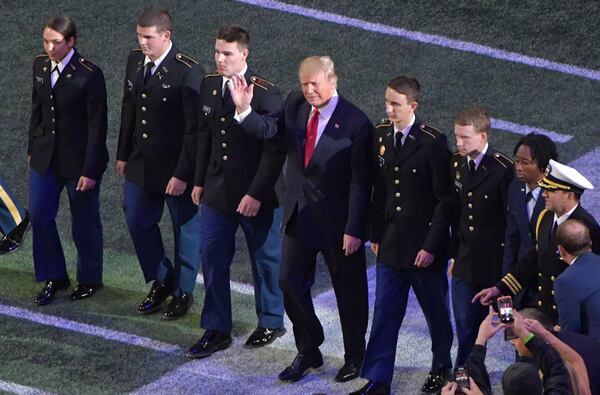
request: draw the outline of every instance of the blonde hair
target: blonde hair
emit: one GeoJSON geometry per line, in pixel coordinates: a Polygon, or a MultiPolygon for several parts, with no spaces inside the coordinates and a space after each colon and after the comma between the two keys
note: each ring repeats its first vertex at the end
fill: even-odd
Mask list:
{"type": "Polygon", "coordinates": [[[327,80],[337,83],[337,74],[336,74],[333,60],[328,56],[311,56],[302,60],[299,67],[299,74],[315,72],[316,71],[320,71],[324,73],[327,80]]]}

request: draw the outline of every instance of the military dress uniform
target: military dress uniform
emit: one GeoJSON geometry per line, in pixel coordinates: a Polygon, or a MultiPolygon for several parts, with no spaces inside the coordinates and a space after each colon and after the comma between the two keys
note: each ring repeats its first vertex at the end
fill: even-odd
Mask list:
{"type": "MultiPolygon", "coordinates": [[[[553,212],[544,209],[540,214],[536,226],[536,235],[537,243],[523,259],[495,285],[503,295],[517,295],[525,286],[537,291],[534,298],[537,306],[554,324],[558,323],[558,315],[557,308],[554,298],[554,281],[568,266],[560,257],[558,250],[558,245],[555,237],[556,227],[555,223],[556,219],[553,212]]],[[[567,218],[581,221],[589,229],[592,242],[592,251],[596,254],[600,254],[600,227],[594,218],[579,204],[567,218]]],[[[551,190],[556,189],[566,190],[577,188],[572,179],[559,174],[557,179],[556,171],[568,167],[552,160],[550,160],[550,167],[555,170],[555,175],[549,174],[538,184],[543,188],[551,190]]]]}
{"type": "MultiPolygon", "coordinates": [[[[52,87],[53,64],[47,55],[40,55],[35,58],[33,65],[32,107],[29,132],[28,153],[30,157],[29,202],[33,240],[33,257],[37,281],[49,281],[68,282],[65,259],[55,221],[59,203],[61,191],[66,187],[70,204],[73,240],[77,250],[77,278],[80,284],[99,285],[102,281],[103,247],[102,227],[99,211],[99,195],[101,179],[108,163],[108,154],[106,146],[107,120],[107,105],[105,81],[102,71],[96,65],[80,56],[74,48],[64,60],[71,56],[52,87]],[[85,191],[75,190],[81,175],[96,180],[95,188],[85,191]]],[[[42,305],[50,300],[35,300],[42,305]]]]}
{"type": "Polygon", "coordinates": [[[503,257],[503,247],[506,223],[506,212],[507,190],[513,176],[513,163],[508,157],[488,146],[473,176],[470,175],[468,159],[455,153],[450,162],[450,178],[454,182],[451,256],[455,257],[452,280],[452,303],[456,322],[459,347],[456,362],[456,367],[464,364],[474,344],[480,323],[488,313],[487,309],[480,305],[471,303],[473,296],[479,291],[495,284],[501,276],[503,257]]]}
{"type": "Polygon", "coordinates": [[[247,242],[254,281],[255,307],[258,318],[258,328],[283,328],[283,297],[279,284],[281,210],[275,188],[285,160],[285,145],[277,130],[275,114],[280,112],[283,104],[280,91],[276,86],[246,69],[244,76],[248,84],[254,84],[251,112],[241,123],[234,119],[236,108],[227,90],[223,76],[217,73],[207,74],[203,80],[200,98],[201,122],[199,130],[195,185],[203,187],[201,228],[203,268],[205,296],[200,326],[208,331],[216,331],[227,336],[232,332],[232,321],[229,270],[233,256],[236,230],[241,225],[247,242]],[[237,213],[238,204],[246,194],[261,202],[257,216],[247,217],[237,213]]]}
{"type": "Polygon", "coordinates": [[[406,309],[409,290],[412,286],[424,314],[431,334],[433,357],[430,382],[424,387],[424,391],[430,392],[434,386],[433,377],[439,374],[438,390],[443,384],[443,371],[452,367],[450,352],[453,335],[450,319],[446,267],[449,254],[449,214],[452,184],[448,178],[450,152],[447,147],[446,135],[421,121],[415,121],[407,134],[401,147],[394,142],[402,136],[389,119],[385,119],[374,128],[374,181],[370,220],[370,241],[379,244],[377,259],[377,285],[374,318],[361,376],[375,382],[390,385],[393,374],[397,337],[406,309]],[[434,255],[433,263],[427,268],[414,267],[415,258],[421,249],[434,255]]]}
{"type": "MultiPolygon", "coordinates": [[[[130,53],[127,64],[122,105],[121,125],[116,160],[126,161],[123,207],[127,223],[146,282],[155,281],[153,288],[159,285],[165,287],[176,297],[192,294],[200,264],[199,225],[198,210],[191,200],[191,190],[193,186],[194,162],[198,121],[198,96],[203,70],[197,62],[171,45],[162,61],[151,69],[151,76],[144,81],[149,61],[139,48],[130,53]],[[170,212],[174,238],[174,258],[173,263],[166,255],[158,223],[162,217],[165,201],[170,212]],[[173,176],[187,184],[187,190],[180,196],[165,195],[166,186],[173,176]]],[[[145,307],[140,305],[140,312],[152,312],[158,306],[151,302],[145,307]]]]}

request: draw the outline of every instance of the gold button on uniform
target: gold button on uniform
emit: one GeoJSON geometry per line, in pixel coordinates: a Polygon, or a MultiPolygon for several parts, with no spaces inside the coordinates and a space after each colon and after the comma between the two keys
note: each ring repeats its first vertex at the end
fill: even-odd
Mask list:
{"type": "Polygon", "coordinates": [[[540,300],[538,300],[538,306],[542,306],[542,301],[540,300]]]}
{"type": "Polygon", "coordinates": [[[471,215],[469,215],[468,218],[469,220],[473,220],[473,216],[471,215]]]}
{"type": "Polygon", "coordinates": [[[401,211],[401,207],[399,206],[397,206],[396,209],[397,212],[400,212],[401,211]]]}
{"type": "Polygon", "coordinates": [[[144,139],[147,139],[148,135],[145,133],[143,133],[142,136],[144,139]]]}
{"type": "Polygon", "coordinates": [[[538,291],[542,291],[542,286],[538,286],[538,291]]]}
{"type": "Polygon", "coordinates": [[[470,209],[474,208],[473,207],[473,206],[470,202],[468,205],[469,210],[470,209]]]}
{"type": "Polygon", "coordinates": [[[552,306],[553,310],[556,310],[557,309],[556,305],[554,305],[552,306]]]}
{"type": "Polygon", "coordinates": [[[538,274],[539,277],[542,277],[542,273],[540,271],[538,274]]]}
{"type": "Polygon", "coordinates": [[[143,120],[141,121],[142,125],[146,125],[147,123],[147,121],[145,120],[143,120]]]}
{"type": "Polygon", "coordinates": [[[141,97],[144,99],[148,98],[146,97],[148,96],[144,93],[142,93],[141,97]]]}
{"type": "Polygon", "coordinates": [[[472,192],[468,192],[467,196],[468,194],[468,197],[472,197],[473,193],[472,195],[472,192]]]}
{"type": "Polygon", "coordinates": [[[552,276],[550,277],[551,281],[555,281],[555,276],[552,276]]]}
{"type": "Polygon", "coordinates": [[[53,130],[50,132],[54,135],[55,134],[55,130],[53,130]]]}
{"type": "Polygon", "coordinates": [[[50,99],[53,99],[53,95],[51,93],[50,95],[50,99]]]}
{"type": "Polygon", "coordinates": [[[401,196],[400,192],[396,192],[395,195],[396,197],[400,197],[401,196]]]}
{"type": "Polygon", "coordinates": [[[228,160],[228,156],[226,155],[224,155],[223,158],[224,161],[227,161],[228,160]]]}
{"type": "Polygon", "coordinates": [[[397,186],[400,182],[399,181],[399,180],[396,179],[394,182],[397,186]]]}
{"type": "Polygon", "coordinates": [[[223,148],[226,148],[227,146],[227,144],[225,143],[223,143],[221,144],[223,148]]]}
{"type": "Polygon", "coordinates": [[[141,111],[144,112],[146,112],[146,107],[142,106],[144,107],[141,107],[141,111]]]}
{"type": "Polygon", "coordinates": [[[226,134],[226,131],[225,130],[221,130],[221,134],[224,135],[226,134]]]}
{"type": "Polygon", "coordinates": [[[221,116],[220,120],[223,124],[226,120],[226,118],[222,117],[221,116]]]}
{"type": "Polygon", "coordinates": [[[552,290],[551,293],[554,297],[554,290],[552,290]]]}
{"type": "Polygon", "coordinates": [[[54,107],[52,105],[51,107],[51,111],[54,111],[54,107]]]}
{"type": "Polygon", "coordinates": [[[396,172],[400,171],[399,170],[399,167],[395,167],[394,170],[396,172]]]}
{"type": "Polygon", "coordinates": [[[474,227],[473,226],[469,226],[469,231],[472,231],[470,232],[474,231],[474,227]]]}

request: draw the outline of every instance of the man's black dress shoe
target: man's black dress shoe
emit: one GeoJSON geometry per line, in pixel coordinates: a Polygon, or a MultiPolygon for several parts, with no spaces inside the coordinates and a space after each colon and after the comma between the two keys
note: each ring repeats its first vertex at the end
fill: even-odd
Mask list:
{"type": "Polygon", "coordinates": [[[440,368],[442,369],[437,369],[433,370],[429,373],[425,382],[421,390],[423,392],[430,393],[434,393],[442,389],[449,377],[450,369],[440,368]]]}
{"type": "Polygon", "coordinates": [[[79,283],[75,289],[70,295],[70,299],[74,300],[78,300],[90,297],[97,291],[104,287],[102,283],[93,285],[89,285],[81,283],[79,283]]]}
{"type": "Polygon", "coordinates": [[[45,285],[35,298],[34,302],[39,305],[45,305],[51,302],[54,298],[55,294],[59,291],[68,289],[70,286],[70,282],[68,278],[56,281],[51,280],[47,281],[45,285]]]}
{"type": "Polygon", "coordinates": [[[264,328],[259,327],[250,335],[245,344],[246,347],[253,348],[261,347],[267,345],[271,343],[277,338],[282,336],[286,333],[286,329],[283,327],[274,329],[264,328]]]}
{"type": "Polygon", "coordinates": [[[372,381],[369,381],[367,384],[357,391],[350,393],[350,395],[390,395],[390,386],[372,381]]]}
{"type": "Polygon", "coordinates": [[[195,359],[205,358],[217,351],[226,349],[231,345],[232,341],[230,334],[220,332],[211,330],[206,330],[204,334],[200,340],[190,348],[187,350],[186,355],[191,358],[197,358],[195,359]]]}
{"type": "Polygon", "coordinates": [[[189,293],[183,293],[178,297],[173,297],[166,310],[162,318],[166,320],[173,320],[183,316],[187,313],[189,309],[192,305],[194,300],[193,295],[189,293]]]}
{"type": "Polygon", "coordinates": [[[154,281],[149,293],[146,297],[138,307],[138,312],[145,314],[151,313],[156,311],[160,308],[162,304],[168,297],[170,295],[171,287],[167,285],[161,285],[158,281],[154,281]]]}
{"type": "Polygon", "coordinates": [[[22,220],[13,230],[3,237],[0,241],[0,255],[8,254],[16,251],[21,245],[23,241],[26,230],[29,228],[30,221],[29,214],[26,210],[25,216],[22,220]]]}
{"type": "Polygon", "coordinates": [[[322,355],[318,350],[316,354],[308,355],[298,353],[291,365],[285,368],[278,376],[279,380],[287,382],[296,382],[312,369],[320,368],[323,364],[323,360],[322,355]]]}
{"type": "Polygon", "coordinates": [[[346,362],[340,369],[336,375],[334,379],[337,382],[344,382],[349,381],[354,379],[359,376],[360,370],[360,366],[352,362],[346,362]]]}

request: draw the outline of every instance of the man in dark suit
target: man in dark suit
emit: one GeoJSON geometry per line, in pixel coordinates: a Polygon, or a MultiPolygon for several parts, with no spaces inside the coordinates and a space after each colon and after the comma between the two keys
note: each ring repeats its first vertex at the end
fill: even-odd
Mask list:
{"type": "Polygon", "coordinates": [[[365,252],[363,243],[365,239],[370,193],[370,154],[372,126],[366,115],[351,103],[336,94],[337,78],[332,60],[328,56],[305,58],[300,64],[299,75],[302,92],[291,92],[286,101],[283,116],[279,117],[280,126],[284,129],[288,155],[283,219],[284,231],[280,284],[284,294],[285,309],[292,322],[298,353],[293,363],[277,376],[283,381],[296,381],[312,368],[320,367],[323,362],[319,347],[324,340],[323,329],[315,313],[310,291],[315,277],[316,255],[320,252],[324,257],[330,273],[339,309],[345,352],[345,363],[336,376],[337,382],[357,378],[364,353],[368,311],[365,252]]]}
{"type": "Polygon", "coordinates": [[[245,343],[249,347],[265,346],[286,332],[283,326],[283,296],[278,284],[281,249],[280,237],[281,213],[275,187],[285,160],[284,140],[279,136],[265,140],[255,135],[277,133],[277,125],[272,115],[281,112],[282,98],[278,89],[271,83],[250,72],[246,61],[249,51],[249,34],[241,26],[222,26],[217,33],[215,47],[216,73],[207,75],[202,82],[200,97],[201,121],[198,137],[198,147],[195,184],[193,198],[196,204],[202,203],[201,229],[203,270],[205,294],[200,325],[206,331],[201,339],[187,351],[187,356],[195,358],[204,358],[231,345],[232,319],[229,270],[234,255],[236,230],[241,226],[246,239],[254,281],[255,307],[258,318],[257,328],[245,343]]]}
{"type": "MultiPolygon", "coordinates": [[[[503,275],[516,266],[517,262],[527,254],[534,244],[535,236],[535,227],[539,215],[545,206],[545,200],[537,183],[544,177],[544,173],[550,159],[557,159],[556,145],[546,136],[534,133],[530,133],[519,140],[514,149],[515,171],[516,178],[509,184],[507,210],[507,223],[505,237],[503,265],[503,275]]],[[[536,291],[526,288],[514,301],[516,307],[531,305],[536,291]]]]}
{"type": "Polygon", "coordinates": [[[488,309],[476,304],[471,303],[473,296],[480,290],[496,283],[501,277],[506,216],[507,188],[513,176],[513,164],[509,158],[489,146],[488,141],[490,126],[490,118],[486,109],[474,105],[462,111],[457,116],[455,122],[455,134],[458,151],[451,160],[450,176],[454,183],[454,202],[452,226],[453,252],[454,261],[450,269],[452,276],[452,301],[457,330],[458,352],[455,365],[459,366],[464,364],[474,344],[480,324],[488,313],[488,309]]]}
{"type": "Polygon", "coordinates": [[[582,222],[575,220],[567,220],[558,228],[556,237],[561,258],[570,266],[556,278],[554,285],[555,297],[558,310],[559,324],[562,330],[566,330],[587,335],[600,342],[600,256],[591,253],[591,242],[589,230],[582,222]]]}
{"type": "Polygon", "coordinates": [[[108,154],[106,146],[107,118],[106,88],[103,73],[97,66],[80,56],[74,47],[76,40],[76,26],[70,17],[51,17],[43,31],[45,53],[36,57],[33,64],[33,87],[28,149],[28,157],[31,168],[29,180],[29,205],[32,227],[34,263],[37,281],[46,281],[45,285],[34,301],[40,305],[51,303],[57,291],[67,289],[70,285],[66,269],[66,263],[55,221],[62,190],[67,188],[72,220],[72,235],[77,251],[77,275],[78,285],[69,297],[74,300],[92,296],[102,285],[103,245],[102,228],[99,210],[99,194],[101,179],[108,163],[108,154]]]}
{"type": "Polygon", "coordinates": [[[566,263],[559,257],[556,236],[556,228],[568,219],[575,219],[581,221],[589,229],[592,242],[592,249],[595,254],[600,254],[600,228],[595,219],[580,205],[580,198],[585,189],[592,189],[593,185],[575,169],[550,159],[546,175],[539,183],[543,190],[547,208],[540,214],[536,227],[536,244],[525,257],[494,286],[481,291],[473,298],[473,302],[479,301],[484,305],[489,304],[501,295],[507,295],[514,296],[527,286],[537,290],[536,305],[555,325],[558,321],[557,307],[554,300],[554,281],[567,267],[566,263]]]}
{"type": "Polygon", "coordinates": [[[25,232],[29,225],[29,215],[27,211],[15,198],[6,184],[4,178],[0,175],[0,232],[3,236],[0,240],[0,255],[11,253],[17,250],[21,245],[25,232]]]}
{"type": "Polygon", "coordinates": [[[433,358],[431,371],[423,387],[423,392],[436,392],[442,388],[446,374],[452,366],[450,352],[453,335],[450,319],[446,271],[449,251],[449,210],[452,185],[448,177],[450,155],[445,134],[414,118],[421,87],[415,78],[398,76],[388,82],[385,97],[386,112],[389,117],[376,126],[373,142],[374,179],[370,226],[371,249],[377,254],[377,286],[374,317],[361,375],[370,381],[354,394],[389,393],[393,374],[398,333],[406,310],[409,291],[412,286],[424,314],[431,334],[433,358]]]}
{"type": "Polygon", "coordinates": [[[198,93],[204,72],[197,62],[174,47],[170,41],[171,18],[167,11],[152,7],[144,10],[138,18],[137,33],[140,48],[132,51],[128,58],[124,87],[120,133],[117,154],[116,172],[120,176],[125,176],[123,207],[127,223],[146,282],[153,282],[150,292],[138,307],[140,313],[145,314],[157,311],[170,294],[174,296],[162,318],[174,319],[186,314],[193,301],[193,291],[200,263],[199,213],[191,198],[196,140],[198,93]],[[159,227],[165,203],[170,211],[174,237],[174,258],[173,263],[166,255],[159,227]]]}

